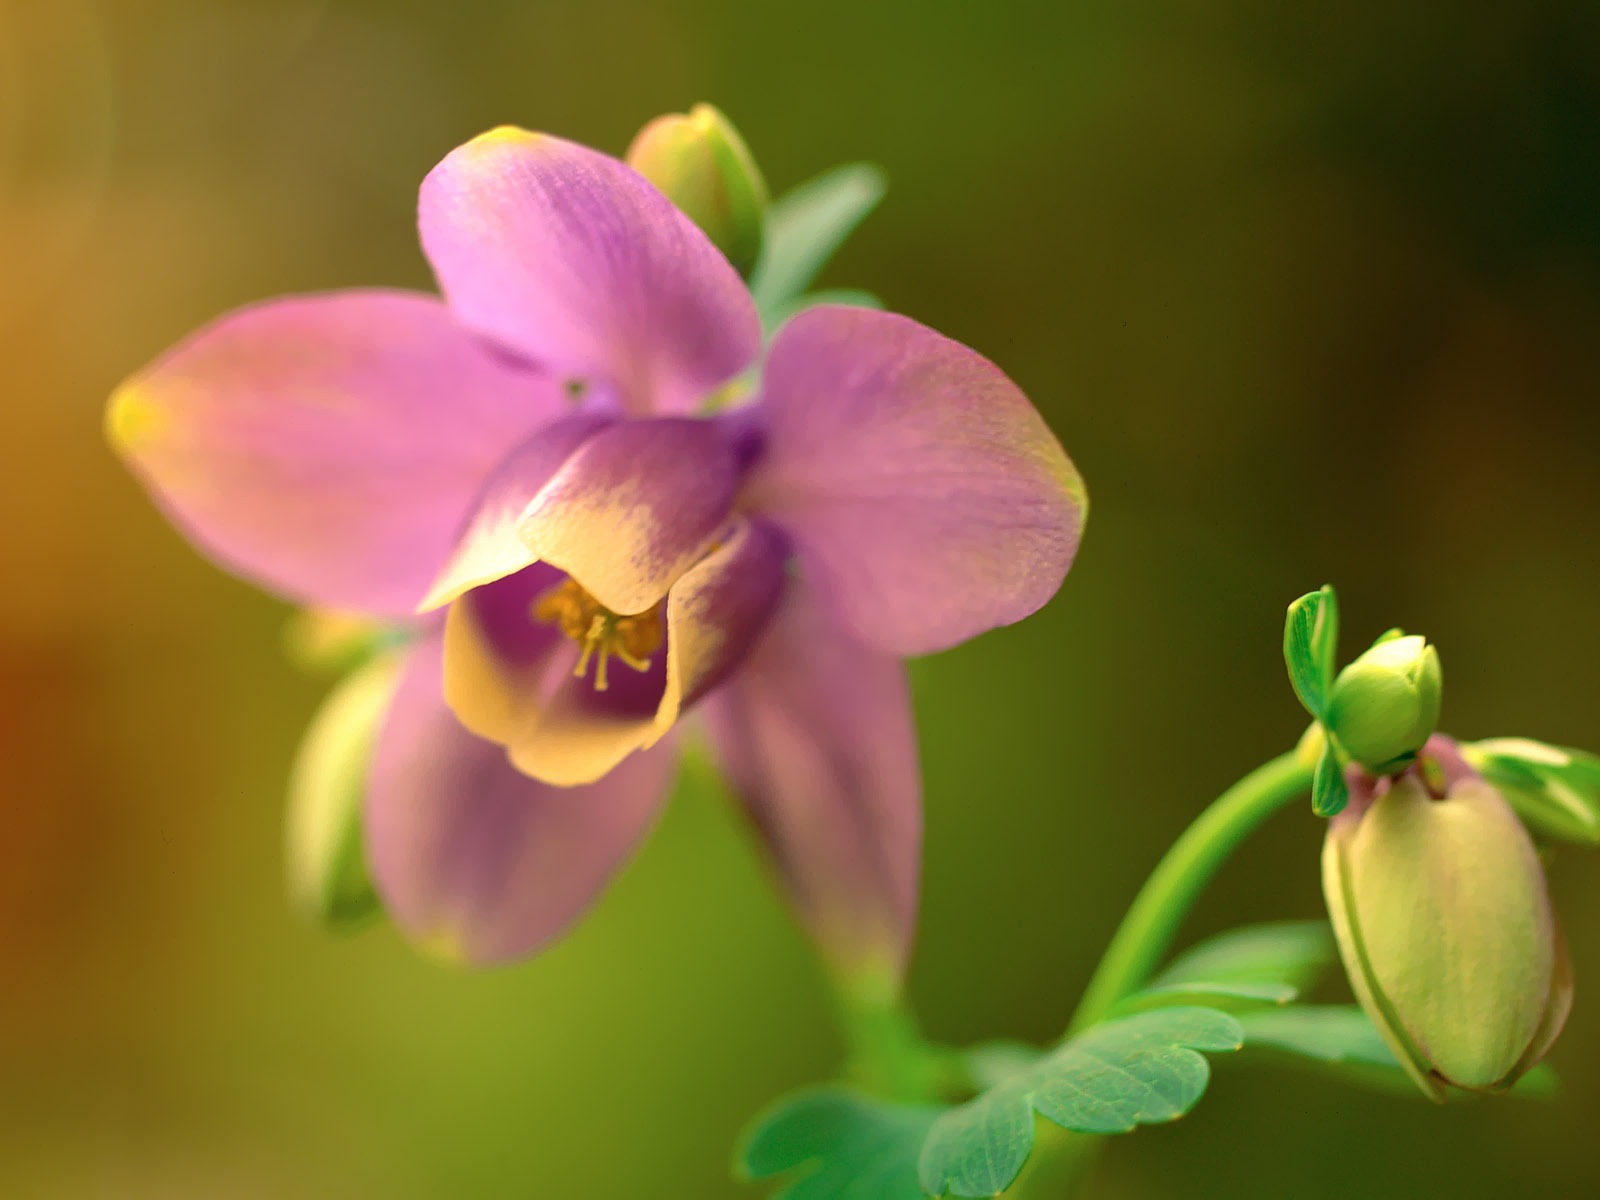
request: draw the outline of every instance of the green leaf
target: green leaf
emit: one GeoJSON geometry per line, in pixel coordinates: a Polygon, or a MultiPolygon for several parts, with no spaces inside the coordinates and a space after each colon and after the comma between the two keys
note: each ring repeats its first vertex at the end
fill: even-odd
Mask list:
{"type": "Polygon", "coordinates": [[[1276,1011],[1264,1010],[1239,1016],[1247,1048],[1268,1048],[1323,1063],[1348,1063],[1394,1069],[1398,1079],[1407,1089],[1415,1090],[1377,1029],[1361,1009],[1354,1005],[1307,1005],[1276,1011]]]}
{"type": "Polygon", "coordinates": [[[1284,637],[1284,657],[1291,684],[1301,703],[1311,715],[1320,719],[1324,716],[1334,673],[1339,620],[1337,597],[1332,585],[1325,585],[1320,590],[1301,597],[1290,605],[1286,617],[1284,637]]]}
{"type": "Polygon", "coordinates": [[[1335,960],[1336,948],[1330,927],[1323,921],[1296,921],[1259,924],[1240,928],[1204,941],[1179,956],[1146,987],[1118,1007],[1119,1013],[1182,1003],[1200,1003],[1230,1011],[1262,1004],[1287,1004],[1307,989],[1335,960]]]}
{"type": "Polygon", "coordinates": [[[801,1093],[779,1102],[748,1129],[736,1158],[736,1170],[749,1181],[785,1177],[772,1200],[924,1200],[917,1176],[917,1160],[928,1130],[943,1108],[888,1104],[844,1090],[826,1089],[801,1093]]]}
{"type": "Polygon", "coordinates": [[[987,1197],[1001,1192],[1015,1180],[1033,1149],[1035,1112],[1070,1131],[1103,1134],[1128,1132],[1138,1125],[1173,1120],[1187,1112],[1203,1094],[1210,1074],[1207,1061],[1198,1051],[1235,1051],[1243,1041],[1239,1023],[1225,1012],[1201,1007],[1172,1007],[1143,1013],[1097,1025],[969,1102],[949,1110],[934,1121],[922,1150],[919,1169],[922,1188],[934,1196],[987,1197]]]}
{"type": "Polygon", "coordinates": [[[286,826],[286,883],[291,903],[303,917],[330,930],[355,929],[383,911],[366,864],[363,830],[368,771],[378,734],[389,711],[404,662],[403,652],[389,649],[349,674],[329,693],[303,737],[290,774],[286,826]]]}
{"type": "Polygon", "coordinates": [[[1150,985],[1116,1005],[1114,1015],[1120,1015],[1182,1005],[1200,1005],[1230,1012],[1262,1005],[1282,1005],[1292,1002],[1299,994],[1292,986],[1274,982],[1222,982],[1197,981],[1165,985],[1150,985]]]}
{"type": "Polygon", "coordinates": [[[1348,787],[1340,759],[1331,738],[1325,744],[1313,776],[1312,801],[1313,812],[1320,817],[1332,817],[1344,809],[1349,799],[1348,787]]]}
{"type": "Polygon", "coordinates": [[[967,1049],[962,1055],[970,1078],[978,1090],[986,1090],[1010,1079],[1035,1066],[1048,1052],[1030,1044],[1012,1040],[997,1040],[976,1045],[967,1049]]]}
{"type": "Polygon", "coordinates": [[[751,277],[751,291],[762,313],[774,312],[799,297],[862,219],[879,203],[886,189],[886,178],[881,169],[869,163],[841,165],[803,184],[777,199],[768,210],[762,253],[751,277]]]}
{"type": "Polygon", "coordinates": [[[870,292],[859,289],[827,289],[808,293],[763,312],[763,333],[770,336],[790,318],[807,309],[825,304],[881,310],[886,306],[881,298],[870,292]]]}
{"type": "MultiPolygon", "coordinates": [[[[1309,1065],[1354,1084],[1400,1095],[1417,1096],[1421,1094],[1364,1012],[1356,1005],[1330,1005],[1322,1006],[1300,1006],[1279,1010],[1259,1010],[1238,1016],[1244,1031],[1245,1051],[1240,1060],[1247,1063],[1257,1059],[1294,1062],[1309,1065]]],[[[1548,1098],[1557,1087],[1554,1072],[1542,1063],[1518,1081],[1509,1093],[1522,1098],[1548,1098]]],[[[1460,1099],[1465,1093],[1451,1092],[1451,1098],[1460,1099]]]]}
{"type": "Polygon", "coordinates": [[[1504,796],[1531,829],[1544,836],[1585,846],[1600,846],[1600,758],[1586,752],[1521,738],[1499,738],[1461,745],[1462,752],[1472,766],[1485,776],[1504,796]]]}

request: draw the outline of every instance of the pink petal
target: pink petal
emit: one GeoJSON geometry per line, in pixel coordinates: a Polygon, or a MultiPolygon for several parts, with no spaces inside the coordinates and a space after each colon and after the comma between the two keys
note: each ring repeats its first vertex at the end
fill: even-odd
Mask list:
{"type": "Polygon", "coordinates": [[[475,509],[436,579],[418,607],[421,612],[439,608],[471,589],[504,578],[534,563],[539,557],[520,536],[519,527],[531,503],[584,443],[614,422],[615,418],[600,413],[585,412],[569,414],[543,427],[498,466],[475,501],[475,509]]]}
{"type": "Polygon", "coordinates": [[[822,950],[844,974],[899,983],[906,965],[915,928],[921,831],[920,783],[914,728],[904,669],[895,658],[861,644],[837,627],[807,588],[793,587],[762,640],[736,674],[705,702],[705,710],[726,774],[764,840],[795,911],[822,950]]]}
{"type": "Polygon", "coordinates": [[[525,957],[560,936],[580,917],[648,830],[667,791],[676,757],[668,743],[632,758],[596,784],[574,789],[554,788],[513,771],[499,746],[467,734],[440,700],[440,642],[434,637],[416,646],[381,736],[372,768],[366,826],[368,855],[380,894],[391,917],[416,942],[449,958],[481,966],[525,957]]]}
{"type": "Polygon", "coordinates": [[[561,389],[543,376],[509,364],[456,325],[441,302],[418,294],[363,290],[277,300],[231,313],[193,336],[121,386],[108,417],[111,438],[172,520],[200,549],[230,569],[292,599],[318,606],[390,615],[409,614],[443,563],[487,477],[512,448],[567,407],[561,389]]]}
{"type": "Polygon", "coordinates": [[[566,571],[613,613],[639,613],[656,604],[688,566],[703,556],[727,525],[741,471],[736,446],[722,422],[677,418],[625,421],[605,427],[607,417],[576,416],[542,431],[497,474],[458,549],[425,600],[424,609],[443,605],[472,587],[506,576],[538,560],[566,571]]]}
{"type": "Polygon", "coordinates": [[[616,389],[633,412],[693,413],[711,392],[753,362],[760,348],[759,318],[742,280],[698,228],[637,173],[611,157],[559,138],[500,127],[451,152],[428,176],[421,189],[419,219],[423,246],[450,305],[465,323],[530,355],[554,373],[616,389]]]}
{"type": "Polygon", "coordinates": [[[746,504],[771,516],[792,537],[803,571],[838,618],[863,641],[901,656],[934,652],[1035,612],[1056,592],[1075,555],[1087,508],[1082,483],[1066,454],[1024,395],[992,364],[971,350],[903,316],[857,308],[822,305],[793,318],[780,333],[766,361],[759,413],[765,420],[768,453],[746,495],[746,504]]]}

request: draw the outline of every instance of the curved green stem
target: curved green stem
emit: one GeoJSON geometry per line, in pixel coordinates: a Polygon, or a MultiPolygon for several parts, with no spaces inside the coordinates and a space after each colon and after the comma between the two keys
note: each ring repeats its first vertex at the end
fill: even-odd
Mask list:
{"type": "Polygon", "coordinates": [[[1265,820],[1305,792],[1311,784],[1313,769],[1297,750],[1280,755],[1244,777],[1213,802],[1176,841],[1151,874],[1125,916],[1095,972],[1068,1027],[1068,1037],[1104,1019],[1114,1006],[1142,986],[1171,949],[1171,945],[1192,907],[1228,856],[1265,820]]]}
{"type": "MultiPolygon", "coordinates": [[[[1213,802],[1176,841],[1155,868],[1125,916],[1095,972],[1070,1023],[1067,1038],[1103,1020],[1117,1004],[1143,986],[1168,953],[1189,911],[1233,851],[1258,827],[1310,787],[1316,756],[1297,749],[1279,756],[1244,777],[1213,802]]],[[[1006,1195],[1022,1200],[1060,1200],[1073,1194],[1084,1181],[1104,1138],[1074,1133],[1041,1122],[1028,1167],[1006,1195]]]]}

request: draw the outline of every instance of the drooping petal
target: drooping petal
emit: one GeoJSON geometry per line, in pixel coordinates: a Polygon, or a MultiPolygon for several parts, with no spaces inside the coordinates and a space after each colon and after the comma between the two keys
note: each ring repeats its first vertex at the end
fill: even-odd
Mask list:
{"type": "Polygon", "coordinates": [[[469,590],[512,574],[532,564],[538,556],[519,535],[519,526],[532,500],[587,440],[612,423],[615,419],[600,413],[575,413],[562,417],[539,430],[497,467],[475,502],[475,510],[450,555],[418,609],[426,612],[443,606],[469,590]]]}
{"type": "Polygon", "coordinates": [[[738,669],[768,625],[786,589],[787,543],[779,531],[762,520],[741,520],[720,545],[681,577],[668,596],[666,616],[668,660],[664,694],[656,718],[658,732],[669,728],[681,714],[738,669]]]}
{"type": "Polygon", "coordinates": [[[432,297],[396,292],[354,291],[273,301],[229,314],[190,338],[119,388],[108,413],[109,435],[161,507],[197,546],[223,565],[287,597],[320,606],[389,615],[409,614],[445,560],[485,480],[508,451],[565,408],[563,393],[552,381],[486,350],[432,297]]]}
{"type": "Polygon", "coordinates": [[[471,590],[452,604],[446,615],[443,650],[443,694],[461,723],[473,733],[505,745],[514,739],[519,728],[534,717],[558,673],[569,671],[577,650],[556,625],[536,620],[534,611],[538,598],[562,582],[562,572],[546,564],[536,564],[505,578],[471,590]]]}
{"type": "Polygon", "coordinates": [[[536,602],[565,578],[557,569],[543,563],[469,592],[452,605],[447,615],[444,642],[443,694],[450,707],[468,729],[503,746],[513,765],[522,773],[561,787],[595,782],[636,750],[650,746],[660,737],[655,720],[666,678],[666,654],[656,653],[647,672],[636,672],[622,663],[611,670],[605,692],[595,687],[596,664],[581,678],[574,674],[580,651],[556,626],[535,619],[536,602]]]}
{"type": "Polygon", "coordinates": [[[640,613],[659,601],[677,577],[708,550],[727,524],[740,471],[735,449],[718,422],[671,418],[628,422],[602,432],[583,445],[551,478],[529,505],[517,529],[537,558],[563,568],[613,613],[640,613]]]}
{"type": "Polygon", "coordinates": [[[452,959],[482,966],[526,956],[566,931],[620,867],[652,823],[673,772],[674,748],[665,743],[624,763],[598,783],[574,789],[553,788],[512,770],[502,748],[464,730],[441,701],[440,645],[435,637],[415,648],[379,741],[372,771],[366,824],[368,855],[379,891],[393,920],[416,942],[452,959]]]}
{"type": "Polygon", "coordinates": [[[1030,402],[1000,370],[977,353],[905,317],[857,308],[822,306],[797,315],[779,334],[765,366],[760,409],[767,437],[766,458],[751,483],[747,502],[783,525],[820,597],[860,639],[900,656],[933,652],[1033,613],[1056,592],[1075,555],[1086,512],[1085,492],[1074,467],[1030,402]]]}
{"type": "Polygon", "coordinates": [[[616,613],[639,613],[657,603],[687,566],[705,554],[727,523],[739,477],[738,450],[722,422],[675,418],[628,421],[605,427],[606,417],[576,417],[543,431],[497,475],[455,555],[424,602],[425,609],[445,604],[472,587],[503,577],[535,561],[553,564],[574,577],[607,608],[616,613]]]}
{"type": "Polygon", "coordinates": [[[502,127],[482,135],[449,154],[427,177],[420,192],[419,221],[422,243],[448,302],[464,322],[545,364],[553,372],[617,387],[631,411],[694,412],[709,393],[753,362],[760,348],[760,327],[754,304],[736,272],[693,223],[636,172],[609,156],[559,138],[502,127]]]}
{"type": "Polygon", "coordinates": [[[878,976],[894,987],[903,975],[915,926],[921,834],[920,782],[914,728],[903,667],[895,658],[862,644],[838,627],[806,587],[792,587],[771,626],[736,674],[704,703],[710,727],[728,778],[766,844],[791,903],[808,931],[837,967],[858,982],[878,976]]]}

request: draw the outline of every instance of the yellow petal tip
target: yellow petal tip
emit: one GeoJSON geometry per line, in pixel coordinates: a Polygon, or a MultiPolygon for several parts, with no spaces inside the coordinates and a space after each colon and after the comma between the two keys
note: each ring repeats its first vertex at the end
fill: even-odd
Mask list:
{"type": "Polygon", "coordinates": [[[143,390],[130,383],[124,385],[113,394],[108,404],[105,425],[106,436],[113,448],[122,453],[129,453],[142,443],[147,442],[158,427],[162,417],[161,411],[147,399],[143,390]]]}
{"type": "Polygon", "coordinates": [[[501,125],[484,132],[467,143],[468,147],[486,149],[509,143],[528,145],[542,141],[547,136],[512,125],[501,125]]]}

